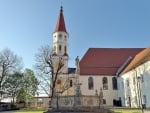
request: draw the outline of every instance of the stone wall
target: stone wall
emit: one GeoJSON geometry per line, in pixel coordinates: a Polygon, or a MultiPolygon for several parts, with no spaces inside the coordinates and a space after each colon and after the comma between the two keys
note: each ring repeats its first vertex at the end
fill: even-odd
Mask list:
{"type": "MultiPolygon", "coordinates": [[[[99,107],[100,103],[100,98],[97,96],[79,96],[81,97],[73,96],[58,96],[54,98],[52,103],[52,107],[57,108],[70,108],[79,107],[77,108],[82,107],[99,107]]],[[[101,105],[102,107],[102,104],[101,105]]]]}

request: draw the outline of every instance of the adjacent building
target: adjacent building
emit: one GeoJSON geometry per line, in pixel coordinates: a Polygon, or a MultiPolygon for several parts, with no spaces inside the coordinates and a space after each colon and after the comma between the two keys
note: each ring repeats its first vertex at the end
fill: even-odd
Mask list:
{"type": "Polygon", "coordinates": [[[118,94],[122,101],[122,105],[124,106],[133,107],[141,107],[142,104],[144,108],[145,107],[150,107],[150,101],[149,103],[150,97],[150,77],[150,47],[148,47],[141,51],[137,54],[136,55],[136,56],[132,58],[129,64],[123,69],[119,75],[118,80],[118,85],[119,87],[118,94]]]}

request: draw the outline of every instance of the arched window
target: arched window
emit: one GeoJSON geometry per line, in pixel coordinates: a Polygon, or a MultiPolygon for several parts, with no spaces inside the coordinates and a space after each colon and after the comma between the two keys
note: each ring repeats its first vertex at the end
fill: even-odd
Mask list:
{"type": "Polygon", "coordinates": [[[90,77],[88,79],[88,89],[91,90],[94,88],[94,84],[93,79],[94,78],[90,77]]]}
{"type": "Polygon", "coordinates": [[[61,51],[61,45],[59,45],[59,51],[61,51]]]}
{"type": "Polygon", "coordinates": [[[103,89],[106,90],[108,89],[108,81],[106,77],[103,77],[103,89]]]}
{"type": "Polygon", "coordinates": [[[113,90],[117,90],[118,89],[117,86],[117,80],[115,76],[114,78],[113,76],[112,81],[113,90]]]}
{"type": "Polygon", "coordinates": [[[67,37],[68,36],[64,35],[65,41],[67,41],[67,37]]]}
{"type": "Polygon", "coordinates": [[[70,81],[70,87],[72,87],[72,85],[73,81],[71,79],[70,81]]]}

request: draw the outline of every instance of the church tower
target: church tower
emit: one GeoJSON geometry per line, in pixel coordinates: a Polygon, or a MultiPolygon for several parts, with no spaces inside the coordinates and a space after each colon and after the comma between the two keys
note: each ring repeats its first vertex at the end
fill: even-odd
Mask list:
{"type": "Polygon", "coordinates": [[[59,58],[61,57],[64,63],[64,66],[62,70],[62,73],[68,73],[68,58],[69,58],[68,54],[67,50],[68,52],[68,45],[67,40],[68,42],[69,35],[66,30],[66,29],[63,13],[63,8],[61,5],[60,11],[58,16],[58,20],[57,21],[55,30],[53,34],[53,53],[56,59],[59,57],[59,58]]]}

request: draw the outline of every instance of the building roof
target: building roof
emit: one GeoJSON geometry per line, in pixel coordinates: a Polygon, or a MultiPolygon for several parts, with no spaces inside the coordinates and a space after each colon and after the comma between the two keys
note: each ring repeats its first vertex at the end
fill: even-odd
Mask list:
{"type": "Polygon", "coordinates": [[[127,72],[142,64],[149,60],[150,60],[150,47],[149,47],[145,49],[144,50],[137,54],[127,67],[122,71],[121,75],[122,75],[127,72]]]}
{"type": "Polygon", "coordinates": [[[120,67],[130,58],[128,57],[132,58],[130,57],[134,58],[136,54],[137,54],[143,50],[145,49],[143,48],[89,48],[88,50],[81,60],[79,66],[80,64],[80,75],[115,75],[120,67]]]}
{"type": "Polygon", "coordinates": [[[66,32],[67,33],[66,29],[65,24],[63,13],[63,7],[61,6],[60,12],[58,18],[55,30],[55,32],[60,32],[58,31],[66,32]]]}

